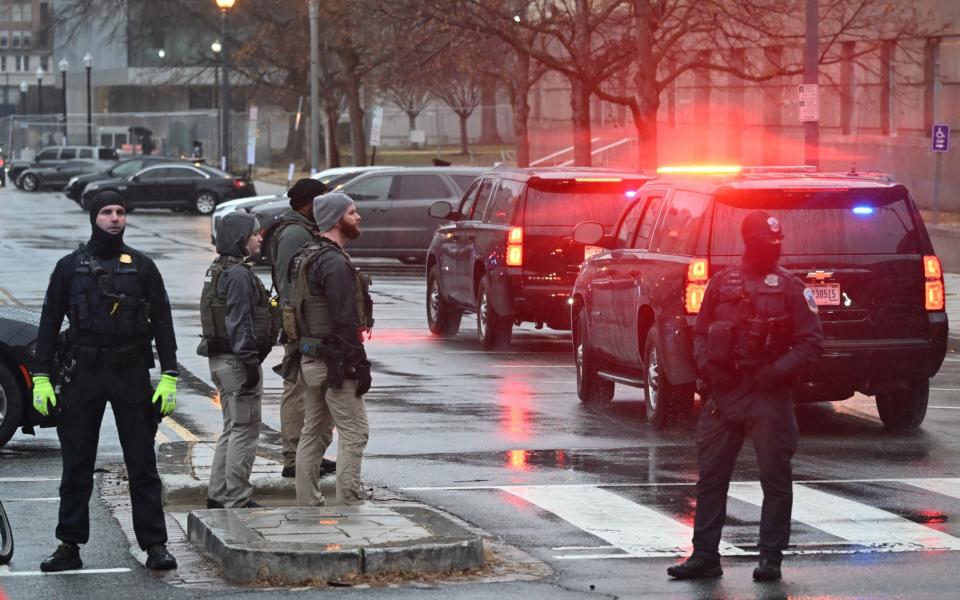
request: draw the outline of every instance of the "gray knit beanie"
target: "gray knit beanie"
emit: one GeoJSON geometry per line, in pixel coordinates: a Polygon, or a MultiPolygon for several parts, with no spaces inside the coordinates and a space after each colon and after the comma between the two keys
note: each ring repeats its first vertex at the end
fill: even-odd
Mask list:
{"type": "Polygon", "coordinates": [[[332,229],[355,202],[346,194],[341,192],[332,192],[314,198],[313,211],[318,231],[322,233],[332,229]]]}

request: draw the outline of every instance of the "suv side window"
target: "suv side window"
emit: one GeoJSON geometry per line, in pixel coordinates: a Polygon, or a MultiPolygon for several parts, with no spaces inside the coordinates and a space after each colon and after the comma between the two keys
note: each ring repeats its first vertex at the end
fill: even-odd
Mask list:
{"type": "Polygon", "coordinates": [[[657,194],[648,196],[642,218],[637,228],[637,234],[632,246],[634,249],[648,249],[653,231],[659,217],[663,204],[663,192],[657,192],[657,194]]]}
{"type": "Polygon", "coordinates": [[[678,190],[674,194],[665,213],[662,226],[653,246],[660,252],[676,254],[694,254],[705,213],[711,197],[704,194],[678,190]]]}
{"type": "Polygon", "coordinates": [[[77,149],[73,147],[64,147],[61,149],[60,160],[68,160],[76,158],[77,149]]]}
{"type": "Polygon", "coordinates": [[[79,148],[79,158],[93,158],[93,152],[92,148],[79,148]]]}
{"type": "Polygon", "coordinates": [[[496,178],[489,177],[484,179],[481,183],[476,202],[474,206],[470,220],[480,220],[482,217],[491,198],[491,193],[496,182],[496,178]]]}
{"type": "Polygon", "coordinates": [[[643,209],[646,203],[644,199],[637,199],[633,204],[624,218],[617,233],[616,248],[628,248],[635,235],[641,219],[644,213],[643,209]]]}
{"type": "Polygon", "coordinates": [[[399,177],[399,182],[394,199],[401,200],[440,199],[446,198],[450,196],[450,192],[441,177],[437,175],[421,174],[414,175],[403,175],[399,177]]]}
{"type": "Polygon", "coordinates": [[[59,148],[50,148],[42,151],[36,156],[36,161],[41,161],[56,160],[58,157],[59,148]]]}
{"type": "Polygon", "coordinates": [[[462,220],[468,219],[476,200],[477,194],[480,187],[480,182],[478,179],[468,190],[465,194],[461,202],[458,212],[462,220]]]}
{"type": "Polygon", "coordinates": [[[494,224],[508,224],[512,222],[513,215],[523,189],[523,184],[512,180],[502,179],[498,188],[491,201],[484,220],[489,223],[494,224]]]}
{"type": "Polygon", "coordinates": [[[358,181],[353,185],[349,186],[350,190],[344,190],[350,197],[359,202],[368,201],[386,200],[391,187],[393,176],[377,176],[371,177],[358,181]]]}

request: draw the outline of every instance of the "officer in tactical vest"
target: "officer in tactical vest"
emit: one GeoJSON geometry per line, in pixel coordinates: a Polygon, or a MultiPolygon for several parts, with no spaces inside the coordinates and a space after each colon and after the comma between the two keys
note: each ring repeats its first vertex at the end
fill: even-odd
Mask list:
{"type": "Polygon", "coordinates": [[[125,200],[114,192],[104,192],[95,197],[89,206],[92,235],[88,242],[58,261],[50,278],[42,310],[37,343],[37,367],[33,379],[33,405],[45,417],[51,410],[60,412],[58,429],[63,467],[60,489],[59,521],[55,533],[61,543],[55,552],[41,563],[41,571],[50,572],[82,568],[79,546],[89,539],[89,501],[92,491],[99,432],[107,401],[111,404],[128,474],[135,533],[139,546],[147,552],[146,567],[155,570],[176,569],[176,561],[166,548],[167,536],[161,498],[161,481],[157,470],[154,442],[159,420],[175,410],[177,371],[176,346],[170,305],[161,275],[151,258],[123,244],[126,221],[125,200]],[[150,370],[154,365],[151,341],[155,340],[162,373],[155,391],[151,386],[150,370]],[[58,348],[63,317],[70,319],[65,348],[58,348]],[[53,371],[57,354],[63,366],[57,374],[53,371]],[[55,384],[62,386],[59,399],[53,388],[55,384]]]}
{"type": "Polygon", "coordinates": [[[345,194],[334,192],[315,198],[313,208],[320,239],[302,248],[291,264],[291,299],[301,354],[300,374],[305,388],[305,421],[297,453],[296,487],[298,505],[319,506],[325,504],[319,485],[321,459],[326,449],[325,433],[331,420],[338,432],[336,491],[338,501],[347,504],[362,504],[365,499],[360,477],[362,455],[368,439],[368,425],[363,396],[371,387],[371,374],[363,343],[364,334],[372,328],[373,322],[368,278],[359,273],[344,250],[347,241],[359,237],[361,219],[351,198],[345,194]]]}
{"type": "Polygon", "coordinates": [[[251,499],[253,488],[250,479],[257,448],[261,418],[262,372],[261,365],[276,342],[279,328],[279,308],[273,306],[268,292],[245,258],[259,255],[262,240],[256,216],[237,210],[224,217],[219,228],[216,247],[219,255],[207,270],[201,295],[201,315],[202,337],[197,353],[208,358],[211,376],[219,392],[223,418],[223,430],[216,444],[208,490],[207,508],[246,508],[261,506],[251,499]]]}
{"type": "Polygon", "coordinates": [[[792,393],[792,378],[819,359],[824,341],[813,294],[802,281],[778,265],[783,235],[778,220],[763,211],[752,211],[741,224],[744,252],[741,264],[726,269],[710,280],[694,328],[694,355],[707,389],[702,393],[706,398],[696,431],[699,473],[692,556],[680,565],[668,568],[668,575],[682,580],[723,575],[718,550],[726,514],[727,492],[738,453],[746,437],[753,441],[763,494],[759,547],[760,557],[752,577],[760,582],[781,579],[782,550],[789,544],[792,503],[791,459],[797,448],[798,430],[792,393]]]}
{"type": "MultiPolygon", "coordinates": [[[[313,214],[313,199],[329,191],[322,181],[311,178],[302,178],[295,183],[287,193],[291,208],[283,213],[275,227],[270,250],[273,284],[278,293],[281,307],[285,307],[287,315],[287,326],[280,336],[284,346],[284,361],[276,370],[284,379],[280,410],[283,464],[282,477],[295,477],[296,451],[303,426],[304,416],[303,400],[304,388],[299,373],[300,354],[291,323],[293,317],[290,302],[289,269],[292,258],[302,246],[313,241],[319,236],[313,214]]],[[[322,474],[335,472],[335,462],[324,458],[321,467],[322,474]]],[[[332,439],[332,423],[329,423],[329,429],[321,433],[323,446],[329,446],[332,439]]]]}

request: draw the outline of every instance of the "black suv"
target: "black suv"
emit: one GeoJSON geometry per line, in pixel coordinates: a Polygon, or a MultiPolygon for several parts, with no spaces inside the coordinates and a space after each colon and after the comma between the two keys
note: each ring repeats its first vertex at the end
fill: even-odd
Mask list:
{"type": "Polygon", "coordinates": [[[430,216],[453,221],[436,230],[427,257],[427,315],[429,328],[435,335],[452,335],[458,332],[463,311],[477,314],[477,330],[485,350],[508,344],[514,323],[531,322],[561,330],[570,329],[568,299],[581,264],[590,253],[603,249],[574,242],[571,237],[575,225],[582,221],[600,222],[609,234],[621,212],[649,178],[634,173],[597,169],[573,168],[518,169],[506,168],[487,172],[468,189],[456,210],[447,202],[437,202],[430,207],[430,216]]]}
{"type": "Polygon", "coordinates": [[[620,218],[613,239],[601,239],[597,224],[578,224],[574,239],[608,248],[587,260],[576,282],[571,307],[578,394],[583,402],[609,402],[616,383],[644,388],[648,421],[658,426],[691,410],[698,374],[692,354],[692,326],[710,276],[739,261],[743,249],[739,229],[743,217],[752,210],[763,209],[779,219],[786,233],[780,265],[801,278],[814,293],[826,340],[821,362],[799,379],[797,401],[843,401],[858,391],[875,397],[883,425],[896,430],[914,430],[925,418],[930,378],[937,372],[945,356],[948,330],[942,270],[915,204],[906,188],[884,176],[816,173],[810,168],[769,168],[741,169],[728,175],[663,175],[647,183],[620,218]]]}
{"type": "Polygon", "coordinates": [[[39,151],[33,161],[18,160],[9,162],[8,174],[9,178],[18,188],[23,189],[20,181],[21,175],[27,169],[33,167],[42,167],[57,166],[71,160],[78,159],[92,159],[110,161],[118,161],[119,157],[116,149],[100,146],[50,146],[39,151]]]}

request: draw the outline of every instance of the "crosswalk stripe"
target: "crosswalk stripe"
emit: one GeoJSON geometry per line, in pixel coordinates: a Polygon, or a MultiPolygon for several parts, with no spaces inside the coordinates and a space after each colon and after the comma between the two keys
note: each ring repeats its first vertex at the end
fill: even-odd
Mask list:
{"type": "MultiPolygon", "coordinates": [[[[553,486],[507,486],[499,488],[558,516],[566,521],[622,550],[632,557],[676,557],[688,555],[691,547],[692,528],[672,518],[613,493],[593,486],[566,486],[561,493],[553,486]]],[[[742,549],[721,541],[720,553],[729,556],[747,554],[742,549]]]]}
{"type": "Polygon", "coordinates": [[[904,479],[903,483],[929,491],[955,498],[960,498],[960,478],[917,478],[915,479],[904,479]]]}
{"type": "MultiPolygon", "coordinates": [[[[939,550],[960,550],[960,539],[931,528],[923,526],[878,508],[814,489],[804,485],[795,484],[793,490],[793,519],[847,541],[879,552],[901,552],[939,550]]],[[[759,482],[731,483],[729,496],[757,506],[762,506],[762,490],[759,482]]]]}

